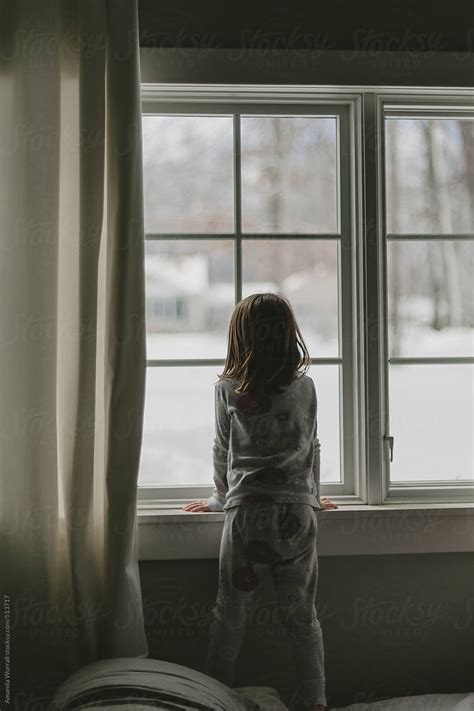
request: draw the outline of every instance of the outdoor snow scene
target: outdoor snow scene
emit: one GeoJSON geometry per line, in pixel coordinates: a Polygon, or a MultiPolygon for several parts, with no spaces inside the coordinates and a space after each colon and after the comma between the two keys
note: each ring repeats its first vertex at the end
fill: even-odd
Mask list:
{"type": "MultiPolygon", "coordinates": [[[[234,235],[233,116],[143,116],[144,189],[145,193],[147,360],[222,358],[222,365],[148,366],[144,426],[139,486],[213,485],[212,450],[214,435],[214,384],[223,370],[227,347],[227,326],[235,304],[234,241],[221,235],[234,235]],[[176,239],[148,239],[163,234],[176,235],[176,239]]],[[[385,129],[387,320],[388,358],[473,357],[474,351],[474,242],[458,236],[474,233],[474,121],[470,119],[386,118],[385,129]],[[402,239],[407,234],[433,236],[437,239],[402,239]]],[[[242,241],[242,296],[263,291],[285,293],[291,303],[311,358],[339,358],[345,330],[338,297],[341,254],[338,213],[338,201],[338,118],[319,116],[241,116],[241,233],[253,236],[242,241]],[[259,238],[259,234],[285,236],[279,239],[259,238]],[[313,235],[325,235],[324,239],[301,239],[313,235]]],[[[425,362],[413,364],[387,362],[390,432],[396,442],[390,472],[391,481],[471,481],[474,477],[474,364],[425,362]]],[[[308,372],[315,382],[318,399],[318,431],[321,444],[321,483],[342,481],[343,406],[339,362],[311,365],[308,372]]]]}

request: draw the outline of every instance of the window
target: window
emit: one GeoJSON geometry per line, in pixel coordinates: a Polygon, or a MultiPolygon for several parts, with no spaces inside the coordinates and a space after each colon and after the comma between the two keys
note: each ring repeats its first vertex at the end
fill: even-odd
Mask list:
{"type": "Polygon", "coordinates": [[[263,87],[233,94],[230,87],[185,88],[149,85],[143,93],[143,135],[147,325],[147,385],[139,489],[139,498],[169,502],[210,495],[212,488],[212,446],[214,435],[214,384],[225,363],[228,320],[237,301],[256,291],[284,292],[290,299],[311,357],[309,372],[317,387],[322,493],[345,503],[380,503],[406,499],[456,501],[472,493],[473,321],[472,287],[473,245],[472,180],[473,116],[466,102],[435,96],[429,107],[415,98],[372,92],[322,91],[316,87],[284,91],[263,87]],[[442,280],[447,269],[451,277],[449,289],[442,280]]]}
{"type": "Polygon", "coordinates": [[[398,489],[408,497],[432,490],[440,495],[457,492],[455,487],[473,483],[474,382],[473,375],[474,338],[474,184],[471,161],[474,155],[474,118],[472,109],[437,106],[384,107],[385,224],[388,328],[387,375],[388,409],[387,418],[397,451],[390,466],[390,483],[394,494],[398,489]]]}

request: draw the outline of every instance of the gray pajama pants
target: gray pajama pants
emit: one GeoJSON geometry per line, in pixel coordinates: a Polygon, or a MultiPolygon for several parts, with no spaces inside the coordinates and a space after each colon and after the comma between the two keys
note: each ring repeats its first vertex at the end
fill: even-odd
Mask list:
{"type": "Polygon", "coordinates": [[[220,550],[219,571],[219,589],[211,623],[206,673],[229,686],[234,685],[234,669],[244,635],[246,624],[257,599],[261,592],[263,576],[270,573],[273,581],[280,618],[287,631],[297,684],[291,700],[291,709],[302,709],[311,704],[326,704],[323,637],[315,606],[318,577],[318,562],[316,544],[318,525],[316,510],[308,504],[263,502],[255,502],[226,509],[220,550]]]}

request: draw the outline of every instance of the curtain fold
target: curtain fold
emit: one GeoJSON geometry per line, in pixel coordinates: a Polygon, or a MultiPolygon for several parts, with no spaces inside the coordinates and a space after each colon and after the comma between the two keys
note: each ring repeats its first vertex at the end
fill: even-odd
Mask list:
{"type": "Polygon", "coordinates": [[[0,591],[9,606],[8,619],[3,615],[3,635],[10,634],[12,654],[8,680],[0,673],[0,685],[9,686],[11,701],[43,698],[73,670],[98,658],[148,656],[137,557],[137,484],[142,435],[146,369],[142,152],[138,18],[136,0],[22,0],[0,3],[4,23],[0,31],[0,433],[1,458],[0,591]]]}

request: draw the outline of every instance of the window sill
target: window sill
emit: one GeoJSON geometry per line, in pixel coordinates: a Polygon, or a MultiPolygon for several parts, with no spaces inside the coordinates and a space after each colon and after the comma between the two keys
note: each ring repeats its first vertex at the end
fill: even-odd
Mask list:
{"type": "MultiPolygon", "coordinates": [[[[362,505],[340,506],[333,510],[322,510],[317,513],[319,526],[317,543],[319,556],[352,555],[370,555],[415,553],[474,552],[474,503],[421,504],[415,503],[374,506],[362,505]]],[[[215,559],[219,557],[220,542],[225,514],[206,512],[192,513],[183,511],[176,503],[147,504],[140,502],[138,506],[138,551],[140,560],[215,559]]]]}

